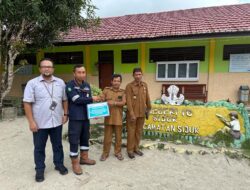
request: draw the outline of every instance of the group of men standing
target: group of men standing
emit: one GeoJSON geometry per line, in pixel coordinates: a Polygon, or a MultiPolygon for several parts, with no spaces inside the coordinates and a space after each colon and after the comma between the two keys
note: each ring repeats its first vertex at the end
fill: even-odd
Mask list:
{"type": "Polygon", "coordinates": [[[89,151],[90,123],[87,114],[87,105],[94,102],[107,101],[110,111],[110,116],[105,117],[104,140],[103,152],[99,160],[104,161],[108,158],[111,146],[113,130],[115,133],[115,155],[119,161],[124,159],[121,152],[122,132],[122,126],[123,106],[127,104],[127,149],[128,157],[132,159],[135,158],[135,154],[142,156],[143,154],[139,149],[139,145],[142,134],[144,121],[150,111],[151,107],[147,84],[142,81],[142,70],[136,67],[133,71],[134,81],[128,84],[125,90],[121,89],[122,76],[118,74],[113,74],[111,82],[111,86],[105,88],[100,96],[92,96],[90,86],[86,81],[86,73],[85,68],[81,65],[75,65],[73,71],[74,79],[65,85],[64,81],[54,76],[54,65],[52,59],[44,58],[39,62],[39,70],[41,75],[29,81],[26,86],[23,99],[25,112],[29,123],[29,129],[33,132],[34,154],[35,166],[36,174],[35,178],[38,183],[44,180],[45,160],[45,149],[48,136],[50,136],[53,152],[53,161],[55,166],[55,170],[58,170],[60,174],[64,175],[68,173],[67,169],[64,165],[64,156],[62,142],[62,125],[68,121],[68,133],[70,148],[69,154],[71,159],[73,172],[78,175],[82,175],[82,171],[80,164],[94,165],[97,161],[89,159],[88,152],[89,151]],[[79,157],[79,146],[80,148],[80,160],[79,157]]]}

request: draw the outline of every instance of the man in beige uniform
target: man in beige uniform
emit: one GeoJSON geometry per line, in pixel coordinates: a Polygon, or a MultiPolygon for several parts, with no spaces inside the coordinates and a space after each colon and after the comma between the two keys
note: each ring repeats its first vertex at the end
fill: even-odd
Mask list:
{"type": "Polygon", "coordinates": [[[134,81],[133,81],[126,86],[126,98],[128,111],[127,112],[127,149],[128,155],[131,159],[135,158],[134,153],[140,156],[144,155],[143,154],[139,149],[139,145],[142,134],[143,127],[145,119],[145,115],[146,117],[150,111],[151,107],[150,99],[147,85],[146,83],[142,81],[142,72],[141,68],[134,68],[133,73],[134,81]]]}
{"type": "Polygon", "coordinates": [[[112,135],[114,130],[115,132],[115,155],[119,160],[123,160],[123,157],[121,153],[122,133],[122,119],[123,107],[126,103],[125,92],[123,89],[120,89],[120,84],[121,86],[122,79],[121,75],[117,74],[112,75],[112,80],[111,82],[112,86],[110,87],[106,87],[103,92],[101,96],[102,101],[107,101],[109,106],[110,114],[110,116],[106,117],[105,116],[104,142],[103,151],[102,155],[100,159],[101,161],[105,161],[109,155],[111,145],[112,141],[112,135]]]}

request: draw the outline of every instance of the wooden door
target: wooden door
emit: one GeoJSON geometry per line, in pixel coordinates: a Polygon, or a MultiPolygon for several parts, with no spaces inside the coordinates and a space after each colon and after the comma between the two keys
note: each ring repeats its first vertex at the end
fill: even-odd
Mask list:
{"type": "Polygon", "coordinates": [[[111,85],[111,80],[113,73],[113,64],[105,63],[107,64],[99,64],[99,86],[102,90],[103,89],[106,87],[111,85]]]}
{"type": "Polygon", "coordinates": [[[99,88],[104,89],[106,87],[112,85],[110,84],[113,73],[114,63],[114,58],[113,51],[99,51],[98,54],[98,59],[99,77],[99,88]]]}

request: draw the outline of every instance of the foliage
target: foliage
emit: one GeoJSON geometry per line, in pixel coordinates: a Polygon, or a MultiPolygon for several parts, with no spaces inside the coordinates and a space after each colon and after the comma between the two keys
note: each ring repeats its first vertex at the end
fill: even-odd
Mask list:
{"type": "Polygon", "coordinates": [[[230,147],[231,145],[234,141],[234,140],[231,134],[222,132],[223,131],[218,131],[213,137],[213,142],[216,144],[222,143],[225,144],[226,147],[230,147]]]}
{"type": "Polygon", "coordinates": [[[77,26],[87,28],[94,26],[98,20],[95,16],[94,11],[96,8],[91,2],[91,0],[52,0],[54,1],[46,0],[2,0],[0,4],[0,22],[2,38],[3,47],[7,45],[5,40],[8,39],[10,40],[12,45],[14,45],[17,50],[23,49],[27,43],[32,43],[32,47],[40,48],[45,47],[59,37],[60,37],[61,32],[66,32],[73,27],[77,26]],[[80,16],[84,14],[86,17],[80,16]]]}
{"type": "Polygon", "coordinates": [[[196,138],[196,136],[189,135],[181,135],[177,133],[163,133],[151,131],[148,131],[144,130],[144,133],[142,138],[145,139],[155,140],[166,141],[174,142],[178,144],[185,144],[192,143],[196,138]]]}
{"type": "Polygon", "coordinates": [[[92,96],[96,96],[101,95],[102,91],[101,89],[96,86],[91,84],[90,87],[91,85],[91,90],[92,96]]]}
{"type": "Polygon", "coordinates": [[[24,52],[27,48],[37,50],[48,46],[55,42],[59,39],[73,27],[80,27],[85,29],[96,26],[100,20],[95,16],[95,12],[96,7],[92,4],[91,0],[13,0],[0,0],[0,69],[1,73],[0,94],[0,110],[2,106],[2,100],[9,92],[13,83],[14,73],[14,61],[19,53],[24,52]]]}
{"type": "Polygon", "coordinates": [[[250,139],[248,139],[242,143],[242,147],[243,149],[247,149],[250,150],[250,139]]]}

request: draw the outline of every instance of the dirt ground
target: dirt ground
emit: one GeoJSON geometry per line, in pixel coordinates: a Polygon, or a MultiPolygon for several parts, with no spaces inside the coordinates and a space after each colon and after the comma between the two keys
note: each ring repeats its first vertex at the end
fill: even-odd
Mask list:
{"type": "MultiPolygon", "coordinates": [[[[145,190],[150,189],[164,189],[173,190],[177,189],[218,190],[216,189],[224,190],[246,190],[250,189],[250,170],[249,161],[244,159],[240,160],[227,158],[224,154],[209,154],[205,155],[195,154],[190,155],[178,153],[172,151],[160,150],[155,149],[151,150],[145,149],[143,157],[137,157],[133,160],[130,160],[125,153],[125,148],[122,149],[125,158],[123,161],[119,161],[114,157],[112,152],[109,158],[104,162],[99,161],[102,150],[102,145],[98,144],[92,145],[90,151],[91,158],[98,160],[96,166],[82,166],[84,174],[78,177],[72,173],[70,160],[68,155],[69,151],[69,146],[67,141],[63,140],[65,159],[65,165],[69,170],[69,175],[61,176],[54,168],[52,160],[52,153],[50,141],[47,142],[46,157],[45,181],[41,183],[35,182],[34,177],[35,174],[34,169],[33,152],[32,133],[29,131],[26,119],[23,117],[12,121],[4,121],[0,122],[0,190],[33,189],[43,189],[58,190],[62,189],[107,190],[114,190],[141,189],[145,190]]],[[[198,149],[199,147],[191,145],[185,145],[185,148],[198,149]]],[[[64,131],[67,131],[67,125],[64,125],[64,131]]]]}

